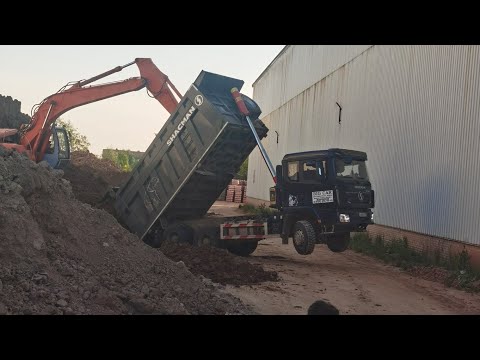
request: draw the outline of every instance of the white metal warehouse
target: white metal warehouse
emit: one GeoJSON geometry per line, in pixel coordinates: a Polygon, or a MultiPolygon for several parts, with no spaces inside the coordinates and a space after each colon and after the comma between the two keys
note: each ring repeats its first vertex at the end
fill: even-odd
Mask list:
{"type": "MultiPolygon", "coordinates": [[[[376,194],[375,222],[382,225],[460,241],[480,246],[479,226],[480,214],[480,96],[480,46],[388,46],[384,45],[364,46],[301,46],[286,46],[254,83],[253,97],[263,111],[261,118],[270,130],[267,138],[262,141],[274,164],[279,164],[286,153],[336,147],[365,151],[368,155],[369,176],[376,194]]],[[[257,148],[249,157],[247,197],[268,201],[273,181],[257,148]]]]}

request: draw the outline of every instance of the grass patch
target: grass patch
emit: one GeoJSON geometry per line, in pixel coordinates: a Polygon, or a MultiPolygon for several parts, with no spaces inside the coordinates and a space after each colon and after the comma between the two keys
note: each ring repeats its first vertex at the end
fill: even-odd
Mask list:
{"type": "Polygon", "coordinates": [[[239,209],[240,209],[245,213],[250,215],[267,216],[272,215],[278,212],[278,210],[271,208],[266,206],[266,204],[262,204],[258,206],[256,206],[249,204],[245,204],[243,205],[239,205],[239,209]]]}
{"type": "Polygon", "coordinates": [[[441,248],[431,252],[427,251],[419,252],[409,247],[407,238],[386,241],[380,236],[373,238],[369,237],[367,233],[358,233],[353,236],[350,243],[350,247],[353,251],[375,257],[382,260],[387,263],[401,268],[413,274],[419,275],[442,282],[449,286],[474,291],[480,291],[479,281],[480,279],[480,272],[471,267],[469,256],[467,250],[457,254],[451,254],[447,257],[442,256],[441,248]],[[436,269],[442,269],[445,271],[436,271],[436,269]]]}

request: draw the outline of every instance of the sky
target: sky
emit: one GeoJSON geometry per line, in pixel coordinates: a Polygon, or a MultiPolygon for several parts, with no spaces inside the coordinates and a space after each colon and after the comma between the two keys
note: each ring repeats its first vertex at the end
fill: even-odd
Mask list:
{"type": "MultiPolygon", "coordinates": [[[[184,94],[202,70],[240,79],[245,82],[241,92],[248,96],[252,97],[252,84],[285,45],[124,45],[51,45],[47,46],[35,45],[0,45],[0,94],[21,101],[21,111],[29,115],[33,106],[56,92],[68,82],[90,78],[120,65],[126,64],[137,58],[150,58],[161,71],[166,74],[179,91],[184,94]]],[[[113,148],[145,151],[170,114],[158,102],[147,95],[146,88],[138,91],[125,94],[76,108],[62,115],[62,119],[69,120],[91,142],[90,151],[100,156],[103,148],[113,148]]],[[[92,84],[106,83],[139,76],[138,68],[134,65],[100,80],[92,84]]]]}

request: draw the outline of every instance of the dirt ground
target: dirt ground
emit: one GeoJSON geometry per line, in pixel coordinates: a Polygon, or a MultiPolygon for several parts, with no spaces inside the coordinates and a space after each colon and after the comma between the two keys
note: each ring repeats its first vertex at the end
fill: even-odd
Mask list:
{"type": "Polygon", "coordinates": [[[213,213],[225,216],[235,216],[244,215],[244,213],[240,211],[239,206],[241,204],[223,201],[216,201],[211,208],[210,207],[209,213],[213,213]]]}
{"type": "MultiPolygon", "coordinates": [[[[16,153],[0,149],[0,314],[281,314],[306,314],[308,308],[315,300],[324,299],[337,307],[341,314],[480,314],[480,296],[449,288],[439,283],[414,277],[396,268],[385,265],[375,259],[348,251],[340,254],[331,253],[325,246],[318,246],[311,256],[301,256],[295,252],[292,244],[282,246],[279,238],[272,238],[261,242],[253,255],[247,259],[239,258],[218,249],[150,248],[125,229],[108,213],[96,207],[104,190],[126,175],[102,161],[97,163],[87,154],[78,157],[71,173],[53,170],[43,163],[36,164],[16,153]]],[[[235,203],[218,202],[211,208],[210,213],[227,216],[244,215],[235,203]]]]}
{"type": "Polygon", "coordinates": [[[324,246],[318,245],[311,256],[303,256],[296,254],[292,244],[282,246],[280,238],[263,240],[251,258],[252,263],[260,264],[267,270],[276,270],[281,279],[279,282],[265,283],[259,285],[235,287],[227,286],[227,291],[236,296],[262,314],[305,314],[310,304],[319,299],[327,300],[338,308],[341,314],[480,314],[480,295],[449,288],[442,284],[411,276],[399,269],[382,263],[375,259],[348,250],[341,254],[332,253],[324,246]]]}
{"type": "MultiPolygon", "coordinates": [[[[276,271],[281,279],[277,282],[265,282],[261,284],[242,286],[227,286],[226,291],[238,297],[260,314],[306,314],[308,308],[315,300],[324,299],[331,303],[339,309],[342,314],[480,314],[480,294],[471,294],[464,291],[449,288],[440,283],[426,280],[412,276],[398,268],[386,265],[376,259],[347,250],[343,253],[331,253],[325,245],[318,245],[313,254],[307,256],[297,255],[292,244],[282,245],[280,238],[271,238],[261,242],[250,258],[251,263],[262,265],[264,269],[276,271]]],[[[239,214],[238,204],[217,202],[211,210],[231,215],[239,214]]]]}

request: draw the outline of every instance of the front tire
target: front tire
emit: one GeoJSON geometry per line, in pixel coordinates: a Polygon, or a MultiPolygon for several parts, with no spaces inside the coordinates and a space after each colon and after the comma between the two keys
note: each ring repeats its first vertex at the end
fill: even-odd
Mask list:
{"type": "Polygon", "coordinates": [[[332,237],[328,239],[327,244],[328,248],[333,252],[339,253],[344,251],[348,248],[350,241],[350,233],[340,233],[336,234],[332,237]]]}
{"type": "Polygon", "coordinates": [[[299,221],[295,223],[293,238],[293,244],[298,254],[303,255],[307,255],[311,254],[314,250],[316,242],[316,235],[315,230],[312,224],[308,221],[299,221]]]}

